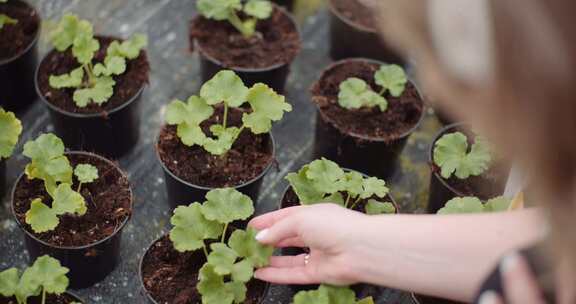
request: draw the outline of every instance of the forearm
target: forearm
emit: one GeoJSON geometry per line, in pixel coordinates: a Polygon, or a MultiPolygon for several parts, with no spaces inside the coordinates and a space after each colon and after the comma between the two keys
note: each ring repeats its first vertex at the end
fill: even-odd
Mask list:
{"type": "Polygon", "coordinates": [[[545,224],[537,210],[524,210],[515,212],[472,215],[452,215],[448,216],[430,215],[404,215],[371,217],[362,222],[363,232],[358,248],[354,250],[354,255],[361,257],[352,261],[357,272],[358,279],[365,282],[458,300],[469,301],[481,283],[503,255],[512,250],[533,244],[541,238],[545,230],[545,224]]]}

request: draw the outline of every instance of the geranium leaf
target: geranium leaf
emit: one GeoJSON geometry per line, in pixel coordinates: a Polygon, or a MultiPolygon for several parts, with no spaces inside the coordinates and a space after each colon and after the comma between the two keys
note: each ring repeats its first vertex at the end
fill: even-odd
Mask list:
{"type": "Polygon", "coordinates": [[[58,51],[62,52],[66,50],[73,45],[76,38],[80,32],[84,32],[84,34],[92,34],[92,27],[90,23],[84,20],[80,20],[77,16],[70,14],[65,14],[61,19],[54,30],[49,34],[50,40],[54,46],[58,51]]]}
{"type": "Polygon", "coordinates": [[[91,183],[97,179],[99,178],[98,170],[96,167],[90,164],[81,164],[77,165],[74,171],[75,176],[76,176],[81,183],[91,183]]]}
{"type": "Polygon", "coordinates": [[[207,104],[205,100],[196,96],[191,96],[186,103],[176,99],[171,102],[167,107],[165,117],[167,123],[171,125],[177,125],[183,123],[187,123],[190,125],[198,126],[204,121],[210,118],[214,112],[213,108],[207,104]]]}
{"type": "Polygon", "coordinates": [[[331,304],[330,300],[327,293],[325,291],[315,290],[311,290],[309,291],[300,291],[294,296],[293,300],[293,304],[312,304],[310,303],[319,304],[331,304]]]}
{"type": "Polygon", "coordinates": [[[0,158],[7,158],[11,156],[13,152],[14,148],[18,141],[20,135],[22,131],[22,125],[21,123],[12,112],[8,112],[1,108],[0,109],[0,158]]]}
{"type": "Polygon", "coordinates": [[[344,207],[345,203],[345,201],[342,194],[340,192],[336,192],[336,193],[331,194],[323,199],[323,200],[321,201],[326,202],[334,203],[343,207],[344,207]]]}
{"type": "Polygon", "coordinates": [[[32,201],[30,209],[26,212],[25,219],[26,223],[30,225],[33,231],[37,233],[42,233],[48,231],[54,230],[59,224],[59,220],[55,212],[49,207],[44,204],[41,199],[37,198],[32,201]]]}
{"type": "Polygon", "coordinates": [[[231,236],[228,243],[230,247],[241,257],[246,258],[253,266],[260,268],[268,265],[273,252],[273,247],[263,245],[257,241],[255,237],[258,231],[250,227],[247,231],[239,230],[234,231],[231,236]]]}
{"type": "Polygon", "coordinates": [[[511,203],[511,200],[505,197],[501,196],[490,199],[484,205],[484,212],[503,212],[508,210],[511,203]]]}
{"type": "Polygon", "coordinates": [[[202,86],[200,92],[200,96],[205,99],[210,106],[224,102],[231,107],[239,107],[246,102],[249,90],[244,84],[241,78],[232,71],[228,70],[224,70],[219,72],[202,86]]]}
{"type": "Polygon", "coordinates": [[[356,302],[356,304],[374,304],[374,300],[371,296],[366,298],[365,298],[356,302]]]}
{"type": "Polygon", "coordinates": [[[484,213],[484,207],[482,203],[478,198],[474,197],[456,197],[447,202],[444,207],[439,210],[436,214],[451,214],[480,213],[484,213]]]}
{"type": "Polygon", "coordinates": [[[441,177],[448,178],[454,174],[461,179],[466,179],[472,175],[476,176],[480,175],[488,169],[491,161],[491,156],[486,143],[482,140],[477,140],[473,147],[472,151],[468,154],[468,141],[466,136],[460,132],[445,134],[436,142],[433,153],[435,164],[441,168],[441,177]]]}
{"type": "Polygon", "coordinates": [[[405,89],[405,86],[407,82],[407,77],[405,72],[403,68],[398,65],[393,64],[389,65],[385,65],[381,66],[379,70],[375,74],[375,82],[382,87],[388,90],[392,96],[397,97],[401,96],[405,89]]]}
{"type": "Polygon", "coordinates": [[[37,280],[47,293],[60,295],[65,292],[69,283],[69,279],[65,276],[69,271],[69,269],[61,265],[59,261],[49,256],[45,255],[38,258],[30,269],[37,280]]]}
{"type": "Polygon", "coordinates": [[[366,212],[366,214],[370,215],[389,214],[393,214],[397,211],[395,207],[392,203],[388,202],[380,202],[376,200],[372,199],[370,199],[367,203],[365,208],[366,212]]]}
{"type": "Polygon", "coordinates": [[[212,133],[216,136],[216,139],[211,138],[207,138],[204,142],[203,146],[205,150],[214,155],[220,155],[224,154],[229,151],[240,134],[240,129],[236,127],[225,128],[220,125],[212,125],[210,129],[212,133]]]}
{"type": "Polygon", "coordinates": [[[220,243],[215,243],[211,245],[211,252],[208,258],[208,264],[212,266],[215,273],[221,276],[228,275],[232,273],[233,267],[238,257],[237,253],[224,244],[220,243]]]}
{"type": "Polygon", "coordinates": [[[224,20],[228,19],[231,11],[238,10],[242,9],[242,4],[240,0],[197,0],[197,8],[200,13],[205,17],[209,19],[220,20],[224,20]]]}
{"type": "Polygon", "coordinates": [[[72,53],[79,63],[83,65],[91,62],[94,57],[94,55],[100,48],[100,44],[98,40],[94,39],[92,31],[92,27],[90,24],[89,31],[81,31],[77,32],[72,49],[72,53]]]}
{"type": "Polygon", "coordinates": [[[99,105],[104,103],[113,96],[114,90],[115,81],[111,77],[107,76],[102,76],[94,78],[94,86],[90,88],[81,89],[74,91],[73,99],[78,107],[82,108],[87,106],[91,101],[99,105]]]}
{"type": "Polygon", "coordinates": [[[0,295],[7,297],[11,297],[15,295],[18,286],[19,280],[19,272],[17,268],[11,268],[0,272],[0,295]]]}
{"type": "Polygon", "coordinates": [[[224,226],[216,222],[206,219],[202,212],[201,204],[197,203],[193,203],[188,206],[180,206],[176,208],[170,222],[174,227],[170,232],[170,238],[174,245],[175,249],[181,252],[197,250],[204,246],[204,240],[218,238],[221,234],[224,226]]]}
{"type": "Polygon", "coordinates": [[[119,75],[123,74],[126,70],[126,59],[122,57],[118,56],[107,56],[104,61],[104,64],[98,62],[94,67],[94,75],[97,76],[103,76],[101,75],[108,76],[119,75]]]}
{"type": "Polygon", "coordinates": [[[245,5],[243,10],[247,14],[258,19],[266,19],[270,17],[273,11],[273,6],[269,1],[263,0],[249,0],[245,5]]]}
{"type": "Polygon", "coordinates": [[[57,89],[66,88],[76,88],[82,85],[84,75],[84,71],[82,67],[79,67],[67,74],[63,74],[58,76],[51,75],[49,78],[49,85],[53,88],[57,89]]]}
{"type": "Polygon", "coordinates": [[[207,138],[199,125],[190,125],[187,123],[180,123],[177,128],[177,135],[181,140],[183,144],[187,146],[202,145],[206,143],[207,138]]]}
{"type": "Polygon", "coordinates": [[[216,189],[212,190],[206,194],[206,201],[202,206],[202,212],[207,219],[216,221],[222,224],[227,224],[237,220],[244,220],[251,216],[254,212],[253,202],[249,197],[232,188],[226,188],[222,189],[216,189]]]}
{"type": "Polygon", "coordinates": [[[196,287],[199,292],[202,296],[202,304],[223,304],[242,303],[245,299],[247,290],[245,285],[241,282],[234,281],[225,283],[223,277],[217,274],[214,270],[213,266],[206,264],[199,270],[199,281],[196,287]]]}
{"type": "Polygon", "coordinates": [[[16,19],[14,19],[4,14],[0,14],[0,31],[4,26],[5,25],[13,25],[18,23],[18,20],[16,19]]]}
{"type": "Polygon", "coordinates": [[[345,80],[339,86],[339,90],[338,99],[339,105],[347,109],[356,109],[361,108],[364,104],[361,97],[362,94],[370,89],[367,83],[363,80],[359,78],[352,77],[345,80]]]}
{"type": "Polygon", "coordinates": [[[70,184],[66,183],[61,183],[63,184],[58,185],[55,191],[52,204],[52,208],[53,212],[57,215],[70,214],[75,214],[79,216],[83,215],[87,212],[87,208],[85,200],[83,196],[79,193],[73,190],[72,189],[70,184]]]}
{"type": "Polygon", "coordinates": [[[363,180],[363,193],[359,196],[363,199],[369,198],[375,195],[380,198],[385,197],[389,192],[389,188],[387,188],[384,180],[379,179],[375,177],[369,177],[363,180]]]}
{"type": "Polygon", "coordinates": [[[232,272],[231,271],[232,280],[236,282],[240,282],[245,283],[249,282],[252,279],[254,271],[254,266],[251,261],[247,260],[243,260],[233,265],[232,272]]]}
{"type": "Polygon", "coordinates": [[[32,267],[28,267],[28,268],[24,270],[20,279],[15,295],[18,302],[22,303],[26,303],[28,298],[31,297],[40,295],[41,291],[41,283],[35,271],[32,267]]]}
{"type": "Polygon", "coordinates": [[[301,203],[305,205],[317,203],[322,201],[325,195],[325,194],[321,189],[317,189],[311,181],[307,177],[307,173],[309,168],[308,164],[299,170],[298,173],[289,173],[286,177],[290,184],[293,190],[298,197],[301,203]]]}
{"type": "Polygon", "coordinates": [[[252,110],[251,114],[245,113],[242,119],[245,126],[251,129],[254,134],[268,133],[272,127],[272,122],[281,120],[284,116],[284,112],[288,112],[292,111],[292,106],[285,102],[285,97],[278,94],[266,85],[261,83],[258,83],[252,87],[249,91],[247,98],[252,110]]]}
{"type": "Polygon", "coordinates": [[[146,35],[140,34],[136,34],[130,39],[126,40],[122,42],[114,41],[110,44],[107,50],[107,57],[120,57],[132,60],[137,58],[142,50],[146,47],[148,43],[148,39],[146,35]]]}
{"type": "Polygon", "coordinates": [[[343,186],[341,180],[344,176],[344,172],[335,162],[322,158],[322,159],[313,161],[308,165],[308,169],[306,173],[307,179],[311,181],[314,188],[318,189],[322,189],[323,193],[329,194],[337,192],[342,190],[343,186]]]}
{"type": "Polygon", "coordinates": [[[353,197],[357,197],[358,196],[364,192],[364,187],[363,189],[364,181],[363,177],[360,173],[353,171],[345,173],[343,180],[343,186],[342,191],[345,191],[353,197]]]}
{"type": "Polygon", "coordinates": [[[330,304],[354,304],[356,301],[356,297],[354,291],[347,287],[334,286],[326,285],[322,285],[318,288],[321,292],[325,292],[328,296],[330,304]]]}

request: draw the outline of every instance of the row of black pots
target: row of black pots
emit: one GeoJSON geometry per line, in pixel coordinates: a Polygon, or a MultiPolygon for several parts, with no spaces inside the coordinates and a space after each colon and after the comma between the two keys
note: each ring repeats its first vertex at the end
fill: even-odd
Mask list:
{"type": "MultiPolygon", "coordinates": [[[[83,246],[69,247],[51,244],[40,239],[27,229],[25,223],[20,222],[17,216],[14,208],[15,204],[15,195],[19,182],[24,178],[26,178],[23,172],[15,183],[12,192],[12,213],[21,230],[25,232],[25,244],[29,254],[29,258],[31,262],[35,261],[39,256],[48,255],[59,260],[62,265],[70,269],[68,276],[70,280],[70,287],[74,289],[87,288],[101,281],[110,273],[115,269],[120,259],[120,249],[122,232],[129,219],[129,216],[121,223],[111,235],[97,242],[83,246]]],[[[80,155],[103,161],[122,174],[125,175],[116,164],[100,156],[91,153],[83,152],[69,152],[65,155],[80,155]]],[[[133,205],[133,196],[131,188],[130,190],[130,204],[131,210],[133,205]]]]}

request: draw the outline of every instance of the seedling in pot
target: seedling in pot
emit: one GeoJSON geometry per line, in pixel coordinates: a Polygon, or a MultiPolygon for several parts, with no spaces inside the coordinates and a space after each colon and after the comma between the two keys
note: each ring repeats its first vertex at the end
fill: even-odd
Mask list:
{"type": "Polygon", "coordinates": [[[406,74],[402,67],[398,65],[392,64],[390,65],[382,65],[378,71],[374,75],[374,80],[380,87],[380,91],[374,91],[370,85],[362,79],[354,77],[349,78],[342,82],[339,86],[338,102],[341,107],[348,109],[358,109],[364,107],[370,108],[378,106],[381,112],[387,111],[388,106],[388,102],[384,95],[388,92],[392,96],[397,97],[401,96],[405,89],[407,78],[406,74]]]}
{"type": "Polygon", "coordinates": [[[22,131],[22,125],[21,123],[12,112],[5,111],[4,109],[0,108],[0,161],[3,157],[5,159],[11,156],[13,152],[14,148],[18,141],[20,135],[22,131]]]}
{"type": "Polygon", "coordinates": [[[365,208],[367,213],[371,215],[393,213],[397,210],[391,202],[384,202],[371,198],[375,196],[381,199],[385,198],[389,191],[384,180],[379,179],[375,177],[364,177],[359,173],[354,171],[346,172],[335,163],[329,160],[322,158],[302,167],[297,173],[289,173],[286,178],[302,204],[307,205],[325,202],[332,202],[340,205],[346,208],[352,209],[363,200],[368,200],[365,208]]]}
{"type": "Polygon", "coordinates": [[[252,228],[245,230],[235,229],[226,241],[228,228],[231,223],[238,220],[244,220],[251,216],[254,212],[253,202],[249,197],[231,188],[211,190],[206,196],[206,201],[202,204],[196,202],[188,206],[180,206],[175,210],[170,222],[175,226],[170,233],[170,238],[176,250],[180,252],[196,251],[202,249],[206,258],[206,262],[200,270],[198,282],[196,288],[201,295],[203,304],[222,304],[243,303],[246,298],[247,289],[246,285],[253,277],[254,268],[266,267],[273,252],[273,247],[261,245],[255,238],[257,231],[252,228]]]}
{"type": "Polygon", "coordinates": [[[446,179],[450,178],[453,175],[460,179],[465,179],[471,176],[479,176],[488,170],[492,161],[492,157],[489,145],[482,137],[475,137],[474,144],[469,148],[467,136],[460,132],[451,133],[443,135],[435,144],[433,154],[434,163],[441,169],[441,176],[446,179]]]}
{"type": "Polygon", "coordinates": [[[46,205],[41,198],[37,198],[32,201],[30,209],[26,213],[25,222],[29,224],[34,232],[39,233],[54,230],[59,224],[59,216],[66,214],[78,216],[83,216],[87,211],[86,201],[80,192],[82,185],[94,181],[99,177],[97,168],[89,164],[80,164],[73,169],[68,159],[64,154],[65,149],[62,140],[52,134],[42,134],[36,140],[27,142],[24,147],[24,155],[32,160],[25,168],[25,174],[30,179],[39,179],[43,181],[46,190],[52,199],[51,206],[46,205]],[[79,184],[77,191],[72,190],[73,180],[73,174],[77,177],[79,184]]]}
{"type": "Polygon", "coordinates": [[[122,74],[126,71],[127,61],[135,59],[139,56],[140,52],[147,44],[147,39],[145,35],[137,34],[131,39],[123,42],[114,41],[108,46],[106,56],[103,63],[94,62],[94,55],[101,48],[98,40],[94,38],[93,27],[88,21],[79,19],[76,15],[66,14],[60,21],[56,29],[50,33],[50,39],[56,50],[60,52],[64,52],[71,48],[72,54],[80,66],[66,74],[50,76],[49,83],[52,88],[59,89],[74,89],[73,100],[78,107],[83,108],[92,103],[99,105],[106,103],[113,95],[116,82],[113,77],[122,74]]]}
{"type": "Polygon", "coordinates": [[[197,3],[197,8],[201,15],[209,19],[213,19],[219,21],[224,21],[226,20],[240,32],[244,37],[249,38],[253,36],[256,32],[256,27],[258,20],[264,20],[270,18],[273,11],[273,7],[269,0],[248,0],[244,5],[241,0],[199,0],[197,3]],[[246,20],[242,20],[239,15],[240,12],[247,16],[246,20]]]}
{"type": "MultiPolygon", "coordinates": [[[[45,304],[46,300],[47,294],[51,294],[60,295],[66,292],[69,284],[69,280],[66,275],[70,269],[62,266],[59,261],[47,255],[38,258],[31,267],[29,267],[20,274],[18,268],[11,268],[0,272],[0,295],[10,298],[14,297],[18,304],[27,304],[30,297],[41,296],[41,304],[45,304]]],[[[81,304],[76,302],[71,303],[72,304],[81,304]]]]}
{"type": "Polygon", "coordinates": [[[179,100],[173,101],[167,106],[165,120],[170,125],[177,125],[177,134],[183,144],[190,147],[195,145],[202,146],[205,150],[213,155],[224,155],[228,152],[243,130],[248,129],[255,134],[261,134],[270,132],[273,121],[278,121],[283,118],[284,112],[292,111],[292,106],[285,102],[285,97],[280,95],[264,84],[258,83],[250,88],[246,87],[240,78],[232,71],[226,70],[218,73],[201,87],[200,96],[191,96],[186,103],[179,100]],[[228,111],[232,108],[238,108],[246,103],[250,105],[251,111],[243,114],[242,120],[243,124],[239,127],[230,127],[228,123],[228,111]],[[214,107],[221,104],[224,108],[224,114],[220,123],[210,126],[210,131],[214,137],[206,136],[201,127],[201,123],[210,118],[214,113],[214,107]]]}
{"type": "Polygon", "coordinates": [[[293,304],[308,304],[312,303],[317,304],[374,304],[374,301],[372,297],[368,297],[357,301],[354,291],[347,287],[341,287],[326,285],[321,285],[317,290],[305,291],[301,291],[296,294],[293,299],[293,304]]]}
{"type": "Polygon", "coordinates": [[[476,197],[460,197],[454,198],[447,202],[444,207],[439,210],[436,214],[456,214],[479,213],[486,213],[508,211],[511,205],[511,200],[501,196],[489,200],[484,203],[476,197]]]}
{"type": "MultiPolygon", "coordinates": [[[[10,17],[9,16],[4,14],[0,14],[0,30],[6,25],[13,25],[18,23],[18,20],[10,17]]],[[[0,0],[0,4],[9,2],[7,1],[9,0],[0,0]]]]}

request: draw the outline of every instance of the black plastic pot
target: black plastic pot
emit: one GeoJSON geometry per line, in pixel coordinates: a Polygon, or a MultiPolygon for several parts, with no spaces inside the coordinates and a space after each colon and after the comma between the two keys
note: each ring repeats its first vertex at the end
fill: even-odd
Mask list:
{"type": "MultiPolygon", "coordinates": [[[[138,273],[140,281],[141,289],[145,295],[148,301],[147,302],[151,304],[163,304],[156,301],[152,296],[145,286],[143,276],[143,268],[144,260],[151,248],[153,246],[163,238],[167,236],[165,235],[155,240],[147,247],[146,252],[142,256],[140,260],[138,273]]],[[[261,300],[258,304],[261,304],[265,302],[269,291],[270,284],[265,283],[265,288],[264,295],[261,300]]],[[[193,253],[198,257],[194,259],[200,261],[205,260],[205,258],[201,250],[200,250],[193,253]]]]}
{"type": "MultiPolygon", "coordinates": [[[[388,142],[378,138],[372,138],[359,134],[351,134],[343,132],[325,117],[318,106],[317,111],[314,147],[314,158],[324,157],[338,163],[340,166],[363,172],[371,176],[380,177],[386,179],[393,175],[398,165],[398,159],[409,137],[419,126],[425,116],[426,111],[423,109],[418,122],[409,130],[396,139],[388,142]]],[[[344,60],[335,63],[325,69],[322,75],[333,69],[333,67],[342,64],[348,60],[344,60]]],[[[383,64],[385,63],[364,59],[353,59],[383,64]]]]}
{"type": "Polygon", "coordinates": [[[461,304],[461,302],[457,302],[449,300],[432,297],[419,295],[412,293],[411,292],[411,297],[413,302],[416,304],[461,304]]]}
{"type": "MultiPolygon", "coordinates": [[[[244,68],[240,67],[226,66],[222,63],[205,52],[200,43],[194,42],[194,49],[197,49],[200,56],[201,72],[203,83],[211,79],[218,72],[225,69],[232,70],[242,79],[246,86],[250,87],[257,83],[264,83],[281,95],[285,90],[286,81],[290,71],[291,62],[283,64],[278,64],[264,68],[244,68]]],[[[284,8],[274,5],[278,9],[280,10],[289,17],[298,32],[298,27],[292,16],[284,8]]]]}
{"type": "MultiPolygon", "coordinates": [[[[90,287],[101,281],[110,273],[114,270],[120,259],[120,250],[122,230],[127,224],[129,217],[118,227],[115,232],[106,238],[92,244],[76,247],[72,247],[56,246],[48,243],[38,238],[32,233],[25,228],[25,224],[20,222],[16,216],[14,208],[14,195],[20,180],[24,177],[24,172],[17,180],[12,191],[12,202],[11,206],[13,215],[20,228],[25,232],[25,242],[31,263],[41,256],[48,255],[59,260],[62,265],[70,269],[70,271],[67,276],[70,280],[70,288],[74,289],[78,289],[90,287]]],[[[98,158],[107,162],[116,169],[120,171],[118,167],[110,161],[94,154],[82,152],[71,152],[65,154],[83,154],[98,158]]],[[[133,205],[133,196],[132,191],[130,188],[131,206],[133,205]]]]}
{"type": "MultiPolygon", "coordinates": [[[[40,23],[36,35],[36,36],[29,46],[19,54],[11,58],[0,60],[0,106],[9,111],[20,111],[26,108],[36,100],[37,94],[34,88],[34,79],[35,72],[38,62],[38,42],[41,30],[40,23]]],[[[23,1],[18,2],[30,6],[23,1]]],[[[36,13],[37,17],[40,14],[36,13]]]]}
{"type": "Polygon", "coordinates": [[[144,86],[127,102],[109,111],[102,113],[93,113],[89,114],[68,112],[57,107],[44,98],[38,86],[38,74],[35,78],[36,90],[41,99],[48,108],[52,123],[54,124],[55,132],[64,142],[67,147],[73,150],[78,150],[94,152],[112,158],[117,158],[126,154],[137,144],[139,137],[140,113],[140,107],[142,95],[145,88],[144,86]]]}
{"type": "MultiPolygon", "coordinates": [[[[207,193],[217,188],[206,187],[192,184],[173,174],[167,166],[163,162],[158,152],[158,148],[156,146],[156,153],[158,160],[162,166],[164,172],[166,189],[167,189],[168,199],[171,208],[177,208],[178,206],[187,205],[193,202],[203,202],[207,193]]],[[[260,189],[264,178],[274,163],[274,159],[272,160],[266,169],[259,175],[253,179],[241,185],[231,187],[250,197],[255,204],[258,200],[260,189]]],[[[272,147],[272,153],[273,159],[275,158],[275,141],[271,133],[269,133],[270,143],[272,147]]],[[[238,227],[242,227],[244,225],[238,225],[238,227]]]]}
{"type": "Polygon", "coordinates": [[[375,59],[390,63],[404,64],[403,59],[395,52],[391,48],[387,46],[379,35],[376,29],[371,29],[359,24],[355,23],[341,14],[335,7],[331,0],[329,0],[328,5],[330,13],[330,55],[333,60],[341,60],[341,59],[358,57],[375,59]]]}
{"type": "Polygon", "coordinates": [[[5,190],[9,187],[8,186],[6,182],[6,160],[1,158],[0,159],[0,202],[2,199],[7,191],[5,190]]]}

